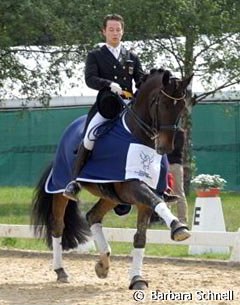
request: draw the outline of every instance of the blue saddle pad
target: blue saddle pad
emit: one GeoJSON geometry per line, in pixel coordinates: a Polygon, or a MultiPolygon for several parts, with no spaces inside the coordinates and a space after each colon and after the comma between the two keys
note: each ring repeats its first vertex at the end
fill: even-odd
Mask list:
{"type": "MultiPolygon", "coordinates": [[[[133,179],[138,179],[144,181],[152,188],[161,192],[165,190],[167,185],[166,176],[168,167],[168,163],[166,155],[160,156],[152,149],[143,145],[128,129],[122,115],[115,123],[111,129],[99,136],[94,146],[94,149],[88,161],[81,172],[77,180],[82,181],[86,181],[96,183],[106,183],[120,181],[125,181],[133,179]]],[[[63,134],[57,149],[52,170],[47,180],[45,190],[50,193],[56,193],[63,192],[67,184],[72,178],[72,172],[76,155],[77,148],[82,140],[82,135],[86,120],[86,116],[82,116],[70,124],[66,129],[63,134]]]]}

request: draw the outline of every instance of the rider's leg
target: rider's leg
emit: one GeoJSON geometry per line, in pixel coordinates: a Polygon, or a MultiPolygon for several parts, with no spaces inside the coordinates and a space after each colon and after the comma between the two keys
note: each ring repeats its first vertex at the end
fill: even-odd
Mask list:
{"type": "Polygon", "coordinates": [[[109,91],[102,91],[98,94],[96,102],[91,109],[87,119],[84,135],[84,139],[79,148],[77,154],[73,172],[73,179],[66,187],[65,191],[63,195],[72,200],[78,201],[76,196],[80,189],[80,184],[75,181],[76,178],[83,167],[86,163],[90,154],[93,149],[94,145],[96,139],[95,132],[96,127],[100,125],[107,120],[115,118],[122,110],[122,106],[118,96],[114,94],[109,91]]]}
{"type": "Polygon", "coordinates": [[[101,125],[103,123],[109,119],[104,118],[99,112],[97,112],[90,121],[86,129],[84,138],[79,147],[77,152],[76,157],[74,164],[72,180],[67,185],[63,194],[66,197],[72,200],[77,201],[77,194],[80,190],[81,188],[79,183],[75,180],[78,175],[79,174],[86,163],[93,149],[96,138],[94,132],[97,126],[101,125]]]}

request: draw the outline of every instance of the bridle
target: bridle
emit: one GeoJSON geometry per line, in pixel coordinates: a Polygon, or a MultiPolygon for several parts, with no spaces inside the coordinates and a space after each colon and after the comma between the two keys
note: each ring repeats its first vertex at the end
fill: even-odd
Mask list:
{"type": "MultiPolygon", "coordinates": [[[[160,92],[164,95],[170,99],[174,100],[176,101],[185,99],[186,95],[186,93],[183,94],[183,96],[176,98],[178,97],[174,97],[168,94],[162,89],[160,89],[160,92]]],[[[178,78],[177,78],[173,76],[172,75],[171,79],[176,80],[178,80],[178,78]]]]}
{"type": "Polygon", "coordinates": [[[152,126],[151,126],[144,122],[132,108],[128,105],[123,102],[124,103],[124,107],[128,113],[132,116],[139,127],[145,134],[146,136],[155,142],[155,148],[156,146],[158,141],[159,133],[160,130],[167,130],[175,132],[178,128],[178,124],[168,125],[164,125],[158,126],[159,124],[158,115],[160,104],[160,95],[162,94],[172,100],[179,101],[185,99],[186,94],[180,97],[175,97],[171,96],[168,94],[162,89],[160,89],[158,93],[152,100],[150,104],[150,105],[154,105],[155,103],[156,108],[155,112],[156,116],[153,122],[152,126]]]}
{"type": "Polygon", "coordinates": [[[176,124],[168,125],[160,125],[160,121],[158,116],[159,112],[160,102],[160,94],[161,94],[172,100],[174,100],[174,104],[175,106],[177,102],[185,99],[186,95],[185,93],[180,97],[174,97],[168,94],[162,89],[161,88],[159,92],[158,92],[157,96],[154,97],[152,102],[151,105],[154,104],[156,105],[156,110],[153,112],[157,114],[156,115],[153,120],[153,125],[154,127],[152,129],[154,134],[151,138],[153,141],[154,139],[155,148],[157,148],[159,144],[159,131],[162,130],[167,130],[171,131],[175,133],[178,128],[179,119],[178,117],[175,123],[176,124]]]}
{"type": "MultiPolygon", "coordinates": [[[[156,122],[155,126],[157,126],[157,129],[156,127],[154,128],[156,132],[159,132],[161,130],[165,130],[176,131],[177,127],[177,124],[169,125],[164,125],[158,126],[159,124],[159,120],[158,116],[160,104],[160,94],[162,94],[168,98],[172,100],[174,100],[174,104],[175,106],[177,102],[185,99],[186,95],[185,93],[180,97],[174,97],[168,94],[162,89],[160,89],[160,90],[156,97],[153,98],[153,100],[151,104],[155,103],[156,107],[156,112],[155,110],[156,115],[156,119],[154,121],[156,122]]],[[[177,121],[179,121],[178,119],[177,121]]]]}
{"type": "Polygon", "coordinates": [[[160,89],[160,92],[164,95],[170,99],[175,100],[176,101],[185,99],[186,95],[185,93],[183,96],[176,98],[178,97],[174,97],[167,94],[164,90],[160,89]]]}

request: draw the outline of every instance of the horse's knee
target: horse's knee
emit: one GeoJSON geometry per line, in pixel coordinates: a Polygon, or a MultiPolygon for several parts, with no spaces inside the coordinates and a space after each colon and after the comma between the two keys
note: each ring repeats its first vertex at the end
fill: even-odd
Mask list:
{"type": "Polygon", "coordinates": [[[141,233],[137,232],[134,236],[134,240],[133,244],[134,248],[144,248],[146,243],[146,233],[141,232],[143,233],[141,233]]]}

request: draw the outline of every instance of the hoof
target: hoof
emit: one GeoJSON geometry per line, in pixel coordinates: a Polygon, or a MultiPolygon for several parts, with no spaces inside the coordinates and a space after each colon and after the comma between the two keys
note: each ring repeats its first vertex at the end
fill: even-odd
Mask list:
{"type": "Polygon", "coordinates": [[[60,269],[53,270],[56,272],[57,276],[57,282],[65,283],[69,283],[68,275],[63,268],[58,268],[60,269]]]}
{"type": "Polygon", "coordinates": [[[95,267],[95,271],[98,277],[102,279],[106,278],[108,275],[110,264],[110,255],[109,253],[107,254],[103,254],[105,255],[100,256],[100,260],[96,263],[95,267]]]}
{"type": "Polygon", "coordinates": [[[171,224],[171,239],[175,241],[182,241],[188,239],[191,235],[187,226],[179,221],[178,220],[174,220],[171,224]]]}
{"type": "Polygon", "coordinates": [[[131,290],[144,290],[148,288],[148,282],[142,278],[143,277],[136,275],[138,276],[134,276],[131,281],[129,288],[131,290]]]}

